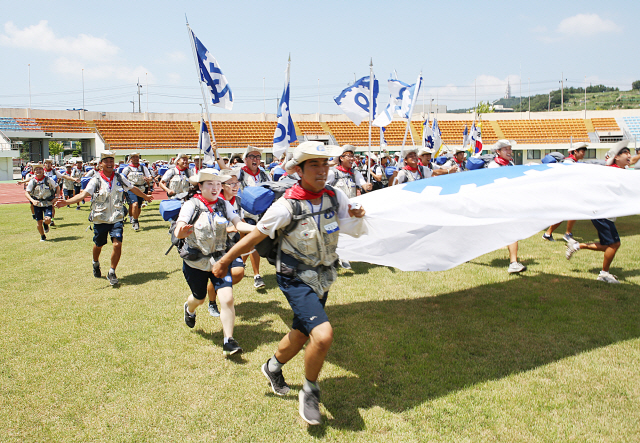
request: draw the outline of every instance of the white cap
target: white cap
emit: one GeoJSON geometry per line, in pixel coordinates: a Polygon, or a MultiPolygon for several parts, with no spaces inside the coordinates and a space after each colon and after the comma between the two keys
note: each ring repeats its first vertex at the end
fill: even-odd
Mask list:
{"type": "Polygon", "coordinates": [[[607,153],[606,161],[606,165],[612,165],[615,161],[615,156],[619,155],[622,150],[626,148],[628,149],[628,146],[629,140],[623,140],[621,141],[616,143],[607,153]]]}
{"type": "Polygon", "coordinates": [[[418,150],[416,149],[405,149],[403,155],[405,159],[410,153],[415,153],[416,155],[418,154],[418,150]]]}
{"type": "Polygon", "coordinates": [[[375,153],[372,152],[370,158],[375,161],[378,161],[378,158],[375,153]]]}
{"type": "Polygon", "coordinates": [[[252,152],[258,152],[261,156],[264,149],[248,145],[242,158],[245,159],[246,159],[247,155],[252,152]]]}
{"type": "Polygon", "coordinates": [[[224,169],[220,170],[220,175],[232,177],[234,176],[238,178],[239,178],[240,172],[241,172],[241,168],[235,167],[236,168],[228,169],[224,169]]]}
{"type": "Polygon", "coordinates": [[[224,182],[230,179],[232,177],[229,175],[224,175],[220,174],[217,170],[211,168],[207,168],[199,171],[196,175],[189,178],[189,181],[194,185],[204,181],[216,180],[217,181],[224,182]]]}
{"type": "Polygon", "coordinates": [[[499,150],[500,149],[507,147],[512,147],[512,142],[508,140],[502,139],[503,140],[498,140],[494,146],[492,147],[492,151],[495,152],[499,150]]]}
{"type": "Polygon", "coordinates": [[[426,148],[421,148],[416,155],[421,156],[424,154],[430,154],[433,156],[435,152],[434,152],[435,150],[434,149],[426,148]]]}
{"type": "Polygon", "coordinates": [[[573,144],[573,145],[569,147],[568,152],[570,153],[579,149],[586,148],[588,147],[588,144],[583,142],[581,142],[579,143],[573,144]]]}
{"type": "Polygon", "coordinates": [[[111,151],[103,151],[100,156],[100,161],[101,161],[107,158],[111,158],[115,159],[115,152],[111,151]]]}
{"type": "Polygon", "coordinates": [[[134,157],[132,156],[136,156],[140,157],[142,155],[138,152],[134,152],[130,154],[129,153],[129,158],[134,157]]]}
{"type": "Polygon", "coordinates": [[[293,158],[287,162],[286,169],[290,169],[294,166],[302,163],[307,160],[317,158],[326,158],[337,157],[342,154],[343,150],[340,146],[332,145],[324,145],[323,143],[315,141],[308,141],[302,143],[293,150],[293,158]]]}
{"type": "Polygon", "coordinates": [[[184,153],[178,153],[178,154],[175,159],[176,161],[181,158],[186,158],[188,160],[189,157],[188,154],[184,153]]]}

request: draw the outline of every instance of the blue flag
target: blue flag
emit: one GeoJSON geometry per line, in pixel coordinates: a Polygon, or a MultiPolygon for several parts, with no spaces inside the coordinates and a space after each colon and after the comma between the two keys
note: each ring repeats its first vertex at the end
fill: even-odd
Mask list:
{"type": "Polygon", "coordinates": [[[198,144],[198,149],[203,152],[204,156],[203,163],[207,164],[211,164],[215,162],[213,151],[211,145],[211,139],[208,130],[208,128],[204,120],[201,120],[201,126],[199,139],[198,144]]]}
{"type": "Polygon", "coordinates": [[[209,52],[195,35],[192,30],[191,32],[196,50],[201,80],[206,84],[211,98],[211,103],[215,106],[223,107],[228,110],[231,110],[233,106],[233,99],[232,92],[224,75],[221,70],[219,65],[216,60],[209,52]]]}
{"type": "Polygon", "coordinates": [[[297,137],[294,124],[290,114],[289,102],[290,98],[290,62],[287,68],[284,88],[277,116],[278,118],[277,126],[274,134],[273,147],[273,154],[275,158],[280,158],[287,150],[291,143],[297,141],[297,137]]]}
{"type": "MultiPolygon", "coordinates": [[[[358,80],[352,85],[343,90],[340,95],[334,98],[335,102],[356,125],[360,125],[363,120],[368,120],[369,116],[370,108],[369,98],[370,94],[370,78],[367,76],[358,80]]],[[[372,118],[376,117],[377,98],[379,90],[378,82],[374,76],[373,85],[373,111],[372,118]]]]}

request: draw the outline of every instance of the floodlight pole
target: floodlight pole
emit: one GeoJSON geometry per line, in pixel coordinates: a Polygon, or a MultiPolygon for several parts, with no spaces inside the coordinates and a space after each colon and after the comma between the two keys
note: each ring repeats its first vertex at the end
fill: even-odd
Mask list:
{"type": "Polygon", "coordinates": [[[85,99],[84,80],[84,69],[82,69],[82,95],[83,99],[82,104],[82,110],[83,120],[85,117],[85,99]]]}
{"type": "Polygon", "coordinates": [[[372,134],[373,109],[374,104],[373,101],[373,93],[374,85],[372,57],[371,56],[370,63],[369,88],[369,114],[368,137],[368,156],[366,161],[367,163],[367,183],[371,183],[371,169],[370,162],[371,156],[372,134]]]}

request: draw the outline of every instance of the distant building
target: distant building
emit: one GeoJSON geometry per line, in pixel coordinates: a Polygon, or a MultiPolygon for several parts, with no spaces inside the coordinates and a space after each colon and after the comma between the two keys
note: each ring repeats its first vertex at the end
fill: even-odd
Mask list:
{"type": "Polygon", "coordinates": [[[504,97],[506,99],[508,99],[512,98],[510,85],[509,80],[508,80],[506,89],[504,97]]]}

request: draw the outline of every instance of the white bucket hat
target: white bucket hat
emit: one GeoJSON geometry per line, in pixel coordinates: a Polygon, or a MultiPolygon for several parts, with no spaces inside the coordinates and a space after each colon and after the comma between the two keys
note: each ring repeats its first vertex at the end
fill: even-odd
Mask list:
{"type": "Polygon", "coordinates": [[[616,143],[607,153],[606,165],[610,166],[611,165],[613,164],[615,160],[615,156],[619,155],[622,150],[626,148],[628,149],[628,146],[629,140],[623,140],[621,141],[616,143]]]}
{"type": "Polygon", "coordinates": [[[229,175],[224,175],[220,174],[217,170],[211,168],[207,168],[201,170],[195,175],[189,178],[189,180],[193,185],[206,181],[217,181],[224,182],[230,179],[232,177],[229,175]]]}
{"type": "Polygon", "coordinates": [[[582,142],[580,143],[576,143],[569,147],[568,151],[569,153],[579,150],[577,149],[587,148],[589,145],[586,143],[582,142]]]}
{"type": "Polygon", "coordinates": [[[105,159],[107,158],[111,158],[115,159],[115,152],[111,151],[103,151],[100,156],[100,162],[105,159]]]}
{"type": "Polygon", "coordinates": [[[512,142],[508,140],[502,139],[503,140],[498,140],[494,146],[492,148],[492,152],[496,152],[500,149],[507,147],[511,147],[513,146],[512,142]]]}
{"type": "Polygon", "coordinates": [[[264,150],[265,149],[252,146],[247,146],[247,147],[243,155],[243,160],[246,159],[247,155],[252,152],[258,152],[261,156],[264,150]]]}
{"type": "Polygon", "coordinates": [[[309,159],[338,157],[338,156],[342,155],[343,150],[340,146],[332,145],[324,145],[323,143],[315,141],[308,141],[302,143],[294,149],[293,158],[287,162],[286,169],[290,169],[294,166],[298,165],[309,159]]]}

